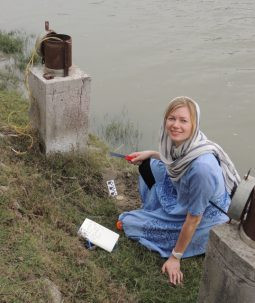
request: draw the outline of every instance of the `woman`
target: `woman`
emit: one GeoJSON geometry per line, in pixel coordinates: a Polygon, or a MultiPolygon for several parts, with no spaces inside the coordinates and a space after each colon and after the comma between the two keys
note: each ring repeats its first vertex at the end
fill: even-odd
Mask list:
{"type": "Polygon", "coordinates": [[[159,152],[153,151],[136,152],[131,154],[133,164],[140,164],[139,169],[141,175],[139,179],[139,187],[143,206],[140,209],[122,213],[119,219],[127,236],[138,241],[149,249],[160,253],[162,257],[169,258],[162,266],[162,272],[168,274],[170,283],[177,284],[182,283],[183,275],[180,269],[180,259],[205,253],[210,227],[229,221],[225,213],[230,203],[230,197],[240,180],[239,176],[232,162],[220,146],[210,141],[206,137],[199,129],[199,122],[200,110],[196,102],[187,97],[177,97],[170,102],[166,110],[161,130],[159,152]]]}

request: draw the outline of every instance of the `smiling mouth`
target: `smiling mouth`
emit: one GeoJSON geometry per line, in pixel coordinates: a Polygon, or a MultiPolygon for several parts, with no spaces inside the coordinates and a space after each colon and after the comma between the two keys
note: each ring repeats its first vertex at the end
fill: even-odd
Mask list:
{"type": "Polygon", "coordinates": [[[182,133],[180,132],[174,131],[170,131],[170,133],[174,135],[178,135],[182,133]]]}

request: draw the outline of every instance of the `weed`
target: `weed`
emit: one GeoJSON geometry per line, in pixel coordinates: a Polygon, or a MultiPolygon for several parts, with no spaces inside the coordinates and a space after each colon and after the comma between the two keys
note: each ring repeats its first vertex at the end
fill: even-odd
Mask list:
{"type": "Polygon", "coordinates": [[[0,90],[8,90],[8,88],[13,88],[17,87],[18,81],[19,83],[19,78],[14,74],[13,70],[5,69],[7,70],[1,71],[0,72],[0,90]]]}
{"type": "Polygon", "coordinates": [[[126,109],[123,109],[121,113],[113,117],[106,115],[104,117],[104,122],[100,125],[94,125],[95,131],[99,137],[107,143],[113,150],[118,149],[125,153],[129,153],[130,152],[139,150],[139,144],[141,140],[142,135],[140,131],[138,126],[128,118],[128,113],[126,109]]]}
{"type": "Polygon", "coordinates": [[[15,31],[8,32],[0,31],[0,51],[1,51],[6,54],[14,54],[21,53],[23,52],[25,40],[21,37],[19,32],[15,32],[15,31]]]}
{"type": "MultiPolygon", "coordinates": [[[[3,61],[0,68],[0,90],[17,90],[19,89],[25,91],[21,84],[24,79],[23,73],[31,57],[32,51],[33,46],[35,42],[35,38],[33,35],[29,35],[23,32],[19,31],[14,31],[8,32],[0,31],[0,51],[3,55],[1,56],[3,61]]],[[[34,58],[34,64],[37,64],[39,61],[39,56],[36,54],[34,58]]]]}
{"type": "MultiPolygon", "coordinates": [[[[0,31],[0,50],[3,54],[10,55],[11,55],[15,62],[15,66],[19,68],[22,72],[24,70],[31,56],[31,48],[32,50],[34,43],[35,45],[35,36],[33,35],[28,35],[27,33],[19,31],[14,31],[8,32],[0,31]]],[[[36,64],[39,60],[39,59],[36,55],[35,62],[36,64]]]]}

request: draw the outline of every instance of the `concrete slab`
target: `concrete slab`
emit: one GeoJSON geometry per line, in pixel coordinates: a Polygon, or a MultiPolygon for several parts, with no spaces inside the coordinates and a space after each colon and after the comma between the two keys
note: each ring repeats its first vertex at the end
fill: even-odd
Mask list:
{"type": "Polygon", "coordinates": [[[198,299],[198,303],[224,303],[228,302],[239,303],[251,303],[255,302],[255,250],[241,240],[237,223],[218,225],[211,230],[209,240],[204,266],[198,299]]]}
{"type": "Polygon", "coordinates": [[[29,86],[31,94],[31,101],[30,118],[33,127],[39,131],[46,154],[57,152],[63,152],[76,151],[81,152],[85,150],[87,145],[87,140],[89,120],[90,86],[91,78],[77,67],[74,66],[69,69],[69,77],[56,77],[50,80],[46,80],[43,76],[44,71],[42,67],[34,67],[29,74],[29,86]]]}

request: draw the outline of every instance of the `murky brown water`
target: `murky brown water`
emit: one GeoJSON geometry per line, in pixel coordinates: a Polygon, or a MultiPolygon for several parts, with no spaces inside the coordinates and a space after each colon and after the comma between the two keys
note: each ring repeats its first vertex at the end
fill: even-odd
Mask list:
{"type": "Polygon", "coordinates": [[[70,34],[73,39],[73,62],[91,75],[93,80],[91,106],[92,113],[96,118],[97,123],[101,123],[104,113],[117,114],[125,107],[133,121],[138,123],[143,134],[142,143],[143,148],[155,148],[157,144],[157,136],[163,110],[169,99],[179,95],[187,95],[197,100],[201,107],[202,116],[201,127],[208,137],[221,144],[231,156],[240,172],[244,174],[251,166],[255,167],[255,146],[254,142],[255,122],[255,105],[254,94],[255,72],[255,1],[219,0],[212,1],[206,0],[130,0],[126,1],[112,0],[70,1],[50,0],[40,1],[0,0],[0,28],[6,30],[23,29],[29,33],[43,33],[45,19],[50,21],[50,27],[61,33],[70,34]]]}

